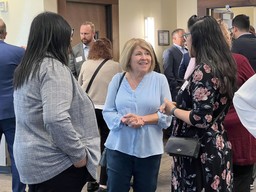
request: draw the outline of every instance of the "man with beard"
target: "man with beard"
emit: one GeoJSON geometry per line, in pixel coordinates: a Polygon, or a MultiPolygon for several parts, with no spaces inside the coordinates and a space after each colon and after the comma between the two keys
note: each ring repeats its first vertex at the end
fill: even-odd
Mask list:
{"type": "Polygon", "coordinates": [[[70,55],[70,60],[69,67],[76,78],[78,78],[80,71],[82,65],[85,60],[87,60],[88,53],[91,46],[94,42],[95,41],[94,37],[95,33],[95,26],[92,22],[86,21],[80,26],[80,36],[81,42],[74,46],[70,55]]]}

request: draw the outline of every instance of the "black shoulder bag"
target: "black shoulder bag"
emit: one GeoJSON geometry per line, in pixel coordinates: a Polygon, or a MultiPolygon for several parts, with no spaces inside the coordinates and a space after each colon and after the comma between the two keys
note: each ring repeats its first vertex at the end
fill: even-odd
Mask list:
{"type": "MultiPolygon", "coordinates": [[[[172,156],[178,156],[189,157],[198,158],[199,150],[200,152],[201,141],[205,134],[200,138],[193,138],[179,137],[171,136],[168,140],[165,146],[165,152],[172,156]]],[[[227,104],[214,120],[209,127],[210,127],[214,124],[224,111],[228,105],[229,104],[227,104]]]]}

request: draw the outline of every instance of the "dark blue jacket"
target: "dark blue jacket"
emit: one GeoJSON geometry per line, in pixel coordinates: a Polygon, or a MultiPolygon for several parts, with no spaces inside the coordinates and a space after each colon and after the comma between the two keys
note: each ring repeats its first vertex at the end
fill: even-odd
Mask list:
{"type": "Polygon", "coordinates": [[[231,52],[236,53],[244,55],[249,61],[251,65],[255,72],[256,72],[256,36],[252,34],[246,34],[242,35],[238,38],[233,41],[231,52]]]}
{"type": "Polygon", "coordinates": [[[15,46],[8,44],[1,40],[0,41],[0,120],[4,119],[13,118],[15,115],[14,116],[13,98],[13,74],[15,69],[19,63],[20,63],[25,51],[23,48],[15,46]]]}
{"type": "Polygon", "coordinates": [[[188,52],[183,55],[183,59],[179,67],[179,71],[178,75],[179,73],[179,78],[184,79],[184,78],[186,71],[187,68],[190,60],[189,52],[188,52]]]}

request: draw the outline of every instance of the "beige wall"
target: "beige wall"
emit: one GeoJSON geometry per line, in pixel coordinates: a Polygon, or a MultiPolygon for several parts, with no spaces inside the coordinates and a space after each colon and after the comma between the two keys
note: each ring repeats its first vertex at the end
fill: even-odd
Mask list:
{"type": "Polygon", "coordinates": [[[50,11],[57,12],[57,0],[8,0],[8,11],[6,12],[0,12],[0,18],[1,18],[5,21],[7,28],[7,33],[6,42],[19,46],[24,45],[26,45],[30,27],[32,21],[35,16],[41,12],[46,11],[44,10],[50,11]]]}
{"type": "MultiPolygon", "coordinates": [[[[162,62],[162,52],[169,46],[159,46],[157,39],[158,35],[157,30],[169,30],[170,34],[176,28],[182,28],[186,29],[186,23],[188,18],[192,15],[197,13],[197,0],[128,0],[119,0],[119,24],[120,46],[120,53],[122,50],[123,46],[126,41],[133,37],[144,38],[144,17],[154,17],[155,23],[155,27],[154,31],[155,35],[155,49],[159,61],[162,62]]],[[[34,17],[39,13],[43,11],[48,11],[57,12],[57,0],[8,0],[8,12],[0,12],[0,17],[3,18],[7,25],[7,29],[8,33],[6,41],[9,43],[17,45],[26,45],[30,25],[34,17]]],[[[250,8],[232,8],[233,12],[236,14],[244,13],[250,16],[252,24],[256,27],[256,8],[250,8]]]]}
{"type": "Polygon", "coordinates": [[[187,21],[192,15],[197,14],[197,0],[177,0],[177,28],[184,28],[186,31],[187,25],[187,21]]]}
{"type": "Polygon", "coordinates": [[[234,16],[241,14],[245,14],[250,17],[250,22],[255,28],[256,26],[256,8],[254,7],[242,7],[240,8],[231,8],[231,9],[234,14],[234,16]]]}
{"type": "Polygon", "coordinates": [[[44,8],[44,11],[49,11],[57,13],[57,0],[43,0],[44,7],[43,5],[44,8]]]}
{"type": "MultiPolygon", "coordinates": [[[[8,11],[6,12],[0,12],[0,18],[1,18],[5,21],[7,28],[7,36],[5,41],[11,44],[13,44],[19,46],[26,45],[30,27],[32,21],[34,17],[38,14],[43,11],[48,11],[57,12],[57,0],[8,0],[8,11]]],[[[0,166],[3,166],[10,165],[9,161],[8,157],[6,161],[7,151],[5,146],[5,142],[4,135],[2,139],[0,142],[0,166]]]]}
{"type": "Polygon", "coordinates": [[[140,38],[144,38],[144,17],[154,17],[155,23],[155,45],[154,45],[157,56],[160,63],[162,63],[162,52],[169,46],[158,46],[157,35],[157,30],[169,30],[170,34],[175,29],[179,27],[186,28],[187,19],[192,15],[197,13],[197,0],[139,0],[119,0],[119,24],[120,46],[120,53],[122,50],[123,46],[126,41],[134,37],[140,38]]]}

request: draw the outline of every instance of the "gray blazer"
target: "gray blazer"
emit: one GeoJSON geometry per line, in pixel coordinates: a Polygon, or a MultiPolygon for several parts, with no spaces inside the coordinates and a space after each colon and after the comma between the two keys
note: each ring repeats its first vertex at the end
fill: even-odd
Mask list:
{"type": "Polygon", "coordinates": [[[84,55],[83,44],[81,41],[79,44],[75,45],[72,49],[72,53],[70,55],[69,67],[71,71],[76,78],[77,79],[80,73],[81,67],[83,63],[86,59],[84,55]]]}
{"type": "Polygon", "coordinates": [[[91,175],[96,179],[96,172],[98,163],[100,156],[100,141],[95,114],[93,104],[73,76],[67,66],[54,59],[46,58],[40,66],[40,71],[35,78],[31,79],[20,88],[14,91],[14,105],[16,117],[16,130],[14,146],[14,154],[21,181],[27,184],[41,183],[57,175],[75,163],[87,156],[87,168],[91,175]]]}

